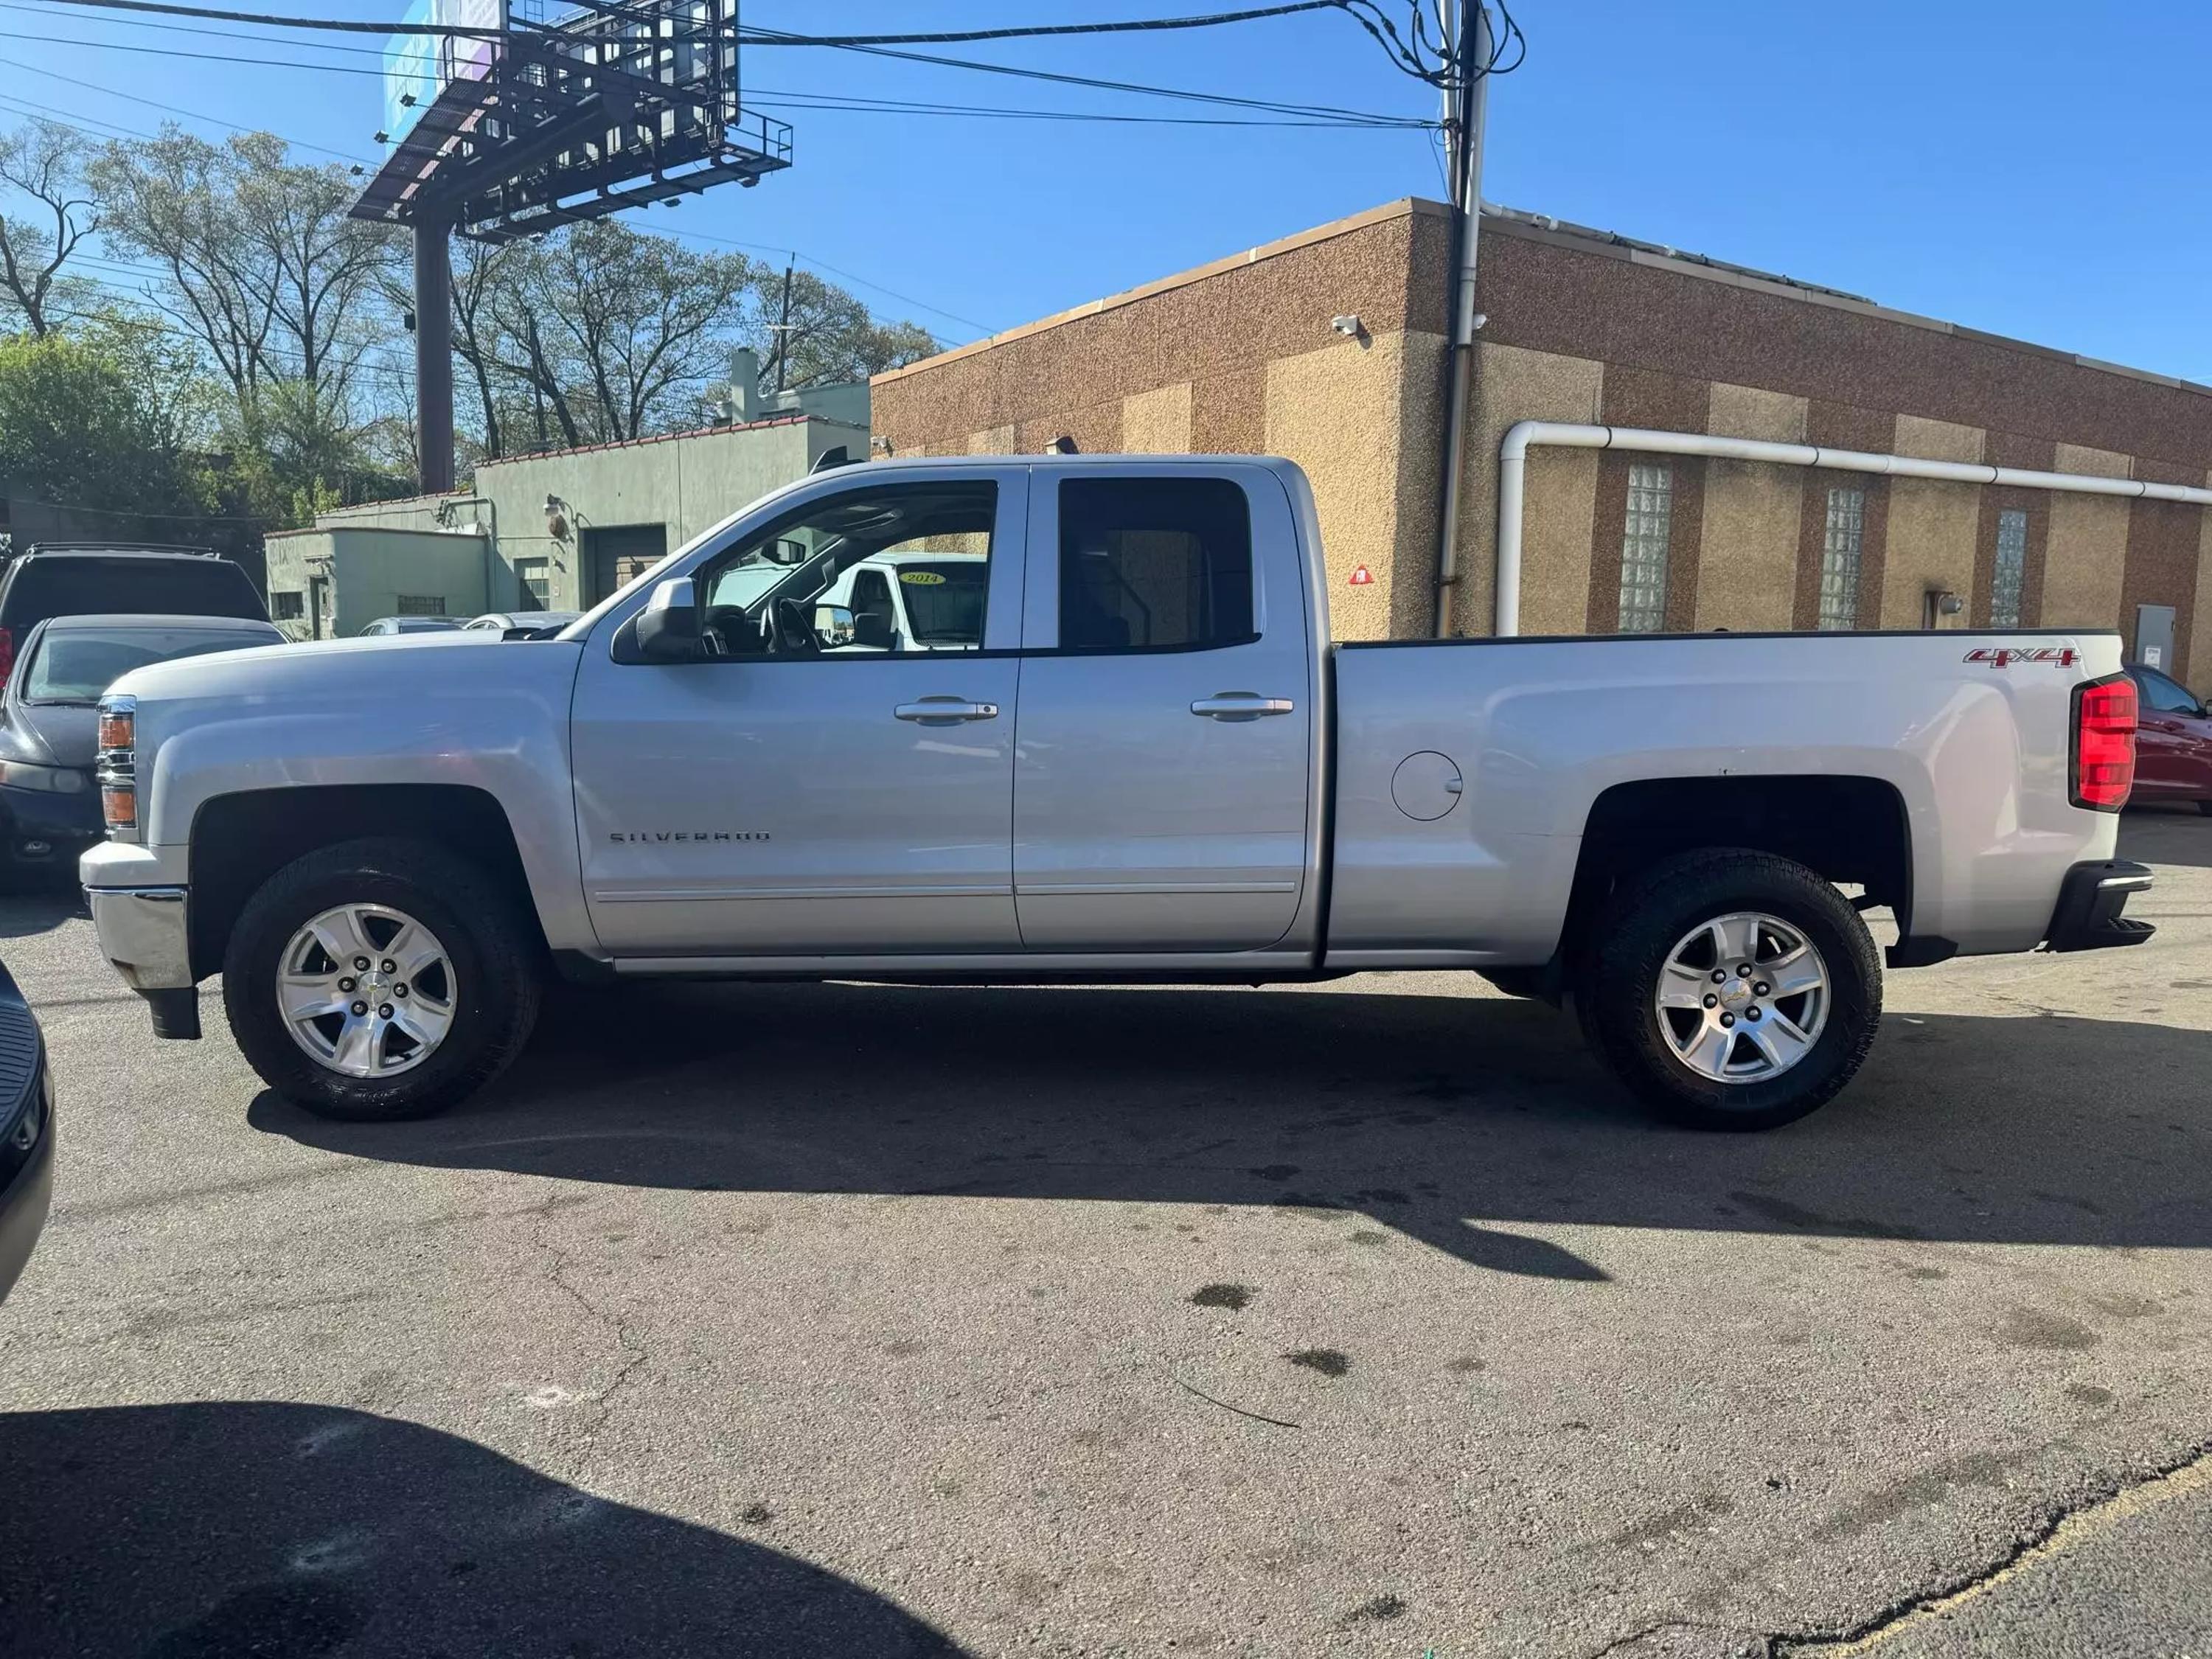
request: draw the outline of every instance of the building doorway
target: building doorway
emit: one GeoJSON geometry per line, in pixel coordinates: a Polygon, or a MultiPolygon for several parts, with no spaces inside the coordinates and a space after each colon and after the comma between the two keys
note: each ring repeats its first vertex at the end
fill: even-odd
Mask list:
{"type": "Polygon", "coordinates": [[[581,532],[581,553],[587,588],[584,601],[587,606],[603,600],[661,559],[666,553],[666,526],[660,524],[585,527],[581,532]]]}
{"type": "Polygon", "coordinates": [[[317,575],[308,578],[308,613],[311,628],[310,638],[316,640],[335,637],[334,620],[331,616],[330,600],[330,580],[328,576],[317,575]]]}

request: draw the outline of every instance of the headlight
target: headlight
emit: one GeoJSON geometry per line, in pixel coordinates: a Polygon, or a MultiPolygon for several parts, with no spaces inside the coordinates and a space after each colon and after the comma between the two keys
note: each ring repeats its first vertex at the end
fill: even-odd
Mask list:
{"type": "Polygon", "coordinates": [[[124,693],[102,698],[99,706],[99,755],[95,769],[100,789],[104,823],[110,831],[133,831],[138,825],[138,808],[135,774],[137,699],[124,693]]]}
{"type": "Polygon", "coordinates": [[[59,793],[80,793],[86,787],[85,778],[80,771],[70,769],[48,767],[13,761],[0,761],[0,785],[16,788],[59,793]]]}

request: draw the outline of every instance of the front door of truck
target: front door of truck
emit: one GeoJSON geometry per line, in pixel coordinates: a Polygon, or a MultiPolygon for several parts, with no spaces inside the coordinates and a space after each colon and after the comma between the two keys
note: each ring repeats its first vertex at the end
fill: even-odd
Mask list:
{"type": "Polygon", "coordinates": [[[586,900],[601,945],[617,957],[797,957],[1008,951],[1020,948],[1011,881],[1011,811],[1026,477],[1023,470],[917,471],[816,495],[708,556],[691,570],[712,656],[679,663],[616,662],[595,632],[578,680],[571,726],[586,900]],[[846,569],[879,552],[957,552],[988,562],[988,589],[961,649],[863,648],[820,602],[846,569]]]}
{"type": "Polygon", "coordinates": [[[1014,875],[1023,944],[1031,951],[1200,951],[1263,949],[1282,939],[1297,915],[1307,876],[1313,708],[1311,629],[1289,500],[1279,480],[1262,468],[1139,470],[1110,464],[1038,473],[1032,483],[1021,704],[1014,786],[1014,875]]]}

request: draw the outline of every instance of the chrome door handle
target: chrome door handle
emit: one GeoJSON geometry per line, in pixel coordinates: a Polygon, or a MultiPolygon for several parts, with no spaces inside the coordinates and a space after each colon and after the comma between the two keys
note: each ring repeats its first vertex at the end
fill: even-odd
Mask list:
{"type": "Polygon", "coordinates": [[[1226,721],[1247,721],[1264,716],[1288,714],[1295,711],[1295,702],[1289,698],[1265,697],[1251,692],[1228,692],[1194,701],[1189,706],[1191,714],[1226,721]]]}
{"type": "Polygon", "coordinates": [[[928,726],[947,726],[996,718],[1000,709],[995,703],[971,702],[954,696],[933,696],[896,706],[893,712],[896,718],[928,726]]]}

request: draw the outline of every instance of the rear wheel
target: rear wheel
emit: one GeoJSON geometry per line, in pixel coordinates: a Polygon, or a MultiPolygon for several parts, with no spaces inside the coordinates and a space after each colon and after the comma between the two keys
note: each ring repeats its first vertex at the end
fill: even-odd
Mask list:
{"type": "Polygon", "coordinates": [[[1693,1127],[1741,1130],[1770,1128],[1808,1115],[1841,1091],[1864,1060],[1880,1018],[1881,985],[1879,960],[1862,920],[1833,886],[1807,867],[1767,854],[1717,848],[1687,855],[1645,872],[1609,905],[1577,977],[1578,1013],[1592,1044],[1632,1091],[1667,1118],[1693,1127]]]}
{"type": "Polygon", "coordinates": [[[2212,816],[2212,799],[2205,799],[2197,801],[2197,807],[2200,813],[2208,816],[2212,816]]]}
{"type": "Polygon", "coordinates": [[[540,988],[536,947],[511,895],[479,869],[428,842],[362,839],[311,853],[278,872],[249,900],[234,928],[224,964],[224,998],[230,1026],[248,1061],[274,1090],[318,1115],[357,1121],[430,1115],[452,1105],[501,1073],[524,1045],[535,1017],[540,988]]]}

